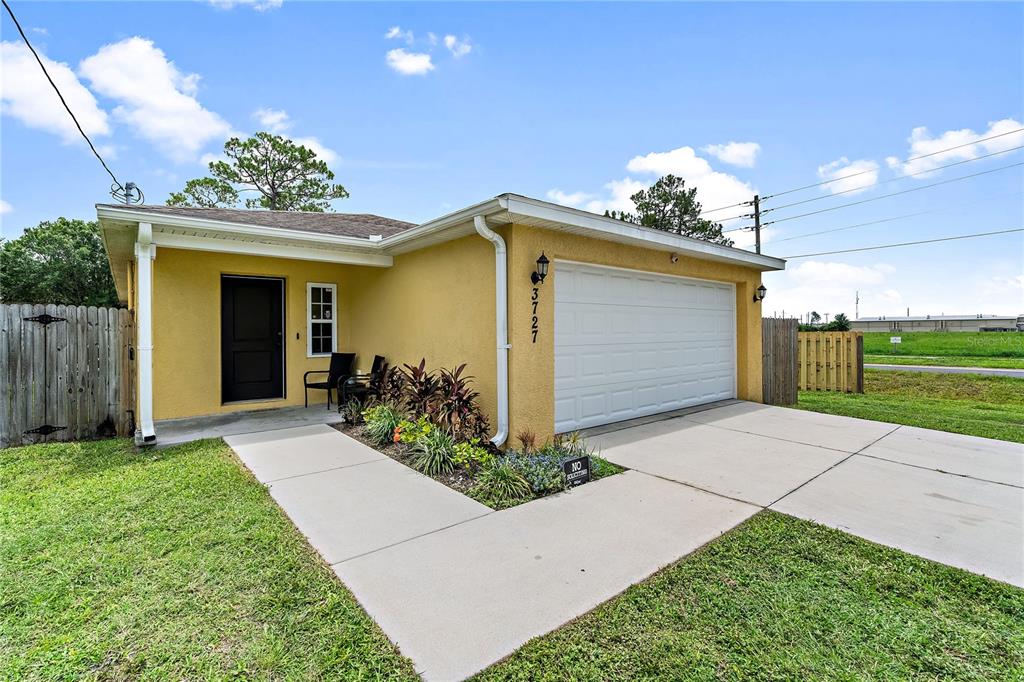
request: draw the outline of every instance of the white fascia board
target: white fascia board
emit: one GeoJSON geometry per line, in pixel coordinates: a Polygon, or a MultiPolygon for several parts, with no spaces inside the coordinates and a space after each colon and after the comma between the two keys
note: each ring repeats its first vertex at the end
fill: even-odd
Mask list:
{"type": "Polygon", "coordinates": [[[467,207],[388,237],[379,242],[380,246],[387,252],[398,253],[414,250],[419,247],[418,242],[428,238],[435,233],[455,226],[464,225],[467,229],[467,234],[474,233],[473,220],[475,216],[490,216],[504,211],[499,198],[493,198],[467,207]]]}
{"type": "Polygon", "coordinates": [[[198,218],[145,212],[145,210],[99,206],[96,213],[100,220],[112,220],[137,223],[151,223],[155,226],[163,226],[227,234],[301,241],[325,245],[344,246],[374,251],[379,249],[379,244],[364,238],[309,232],[198,218]]]}
{"type": "Polygon", "coordinates": [[[650,247],[673,251],[686,255],[755,267],[761,270],[784,270],[786,260],[669,233],[637,226],[618,220],[563,206],[516,195],[506,194],[499,198],[511,216],[524,216],[568,225],[609,237],[617,237],[645,243],[650,247]]]}
{"type": "Polygon", "coordinates": [[[317,248],[311,245],[270,244],[259,242],[240,241],[233,239],[219,239],[215,237],[187,235],[166,232],[158,230],[153,233],[153,243],[168,248],[263,256],[380,267],[392,267],[393,258],[374,249],[345,249],[317,248]]]}

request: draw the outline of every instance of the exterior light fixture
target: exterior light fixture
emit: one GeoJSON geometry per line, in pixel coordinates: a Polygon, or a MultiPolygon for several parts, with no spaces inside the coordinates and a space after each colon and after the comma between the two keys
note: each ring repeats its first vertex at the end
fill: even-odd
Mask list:
{"type": "Polygon", "coordinates": [[[756,290],[752,300],[755,302],[761,302],[765,297],[767,289],[762,283],[756,290]]]}
{"type": "Polygon", "coordinates": [[[537,267],[535,272],[531,274],[531,280],[533,284],[542,284],[548,273],[549,260],[546,257],[542,251],[541,255],[536,262],[537,267]]]}

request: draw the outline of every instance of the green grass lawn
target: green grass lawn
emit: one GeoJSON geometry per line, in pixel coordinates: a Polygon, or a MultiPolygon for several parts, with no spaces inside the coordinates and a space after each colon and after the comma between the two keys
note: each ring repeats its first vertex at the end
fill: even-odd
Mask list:
{"type": "Polygon", "coordinates": [[[917,680],[1019,680],[1024,668],[1024,591],[868,542],[831,529],[765,511],[708,546],[557,631],[536,640],[478,677],[482,680],[794,680],[917,680]]]}
{"type": "Polygon", "coordinates": [[[993,357],[979,356],[924,356],[883,354],[869,355],[865,354],[864,363],[908,365],[919,365],[988,368],[1011,369],[1024,369],[1024,358],[993,357]]]}
{"type": "MultiPolygon", "coordinates": [[[[1024,367],[1024,332],[867,332],[863,334],[865,356],[885,356],[890,359],[901,356],[916,356],[915,361],[925,356],[948,359],[943,364],[952,364],[956,366],[992,366],[1016,368],[1024,367]],[[991,365],[981,365],[979,358],[1000,358],[1007,364],[991,365]],[[900,336],[902,340],[894,354],[890,336],[900,336]],[[959,361],[952,358],[964,358],[959,361]]],[[[940,364],[930,362],[914,362],[914,364],[940,364]]]]}
{"type": "Polygon", "coordinates": [[[970,374],[937,374],[908,371],[875,370],[867,369],[865,373],[865,394],[859,394],[801,391],[797,407],[814,411],[876,420],[1024,443],[1024,379],[970,374]]]}
{"type": "Polygon", "coordinates": [[[279,510],[264,489],[240,467],[222,441],[204,441],[138,456],[126,440],[110,440],[90,443],[41,445],[0,451],[0,679],[300,679],[415,679],[411,668],[279,510]]]}

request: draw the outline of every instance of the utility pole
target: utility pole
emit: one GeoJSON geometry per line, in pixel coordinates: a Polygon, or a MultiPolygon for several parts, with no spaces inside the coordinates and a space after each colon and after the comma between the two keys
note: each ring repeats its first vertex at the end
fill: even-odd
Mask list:
{"type": "Polygon", "coordinates": [[[756,247],[756,253],[761,254],[761,232],[760,209],[760,200],[759,195],[755,195],[753,200],[754,214],[754,224],[756,247]]]}
{"type": "Polygon", "coordinates": [[[855,320],[860,318],[859,317],[859,290],[857,290],[855,294],[855,320]]]}

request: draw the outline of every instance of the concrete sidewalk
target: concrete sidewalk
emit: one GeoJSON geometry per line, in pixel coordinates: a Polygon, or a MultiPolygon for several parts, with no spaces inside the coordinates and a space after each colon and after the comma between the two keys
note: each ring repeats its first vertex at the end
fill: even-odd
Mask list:
{"type": "Polygon", "coordinates": [[[628,472],[497,513],[324,425],[298,428],[228,437],[227,441],[284,510],[426,680],[458,680],[482,670],[526,643],[582,614],[716,537],[757,512],[758,507],[637,472],[628,472]]]}
{"type": "Polygon", "coordinates": [[[1003,376],[1017,378],[1024,378],[1024,369],[1002,368],[966,367],[954,366],[922,365],[881,364],[873,363],[865,363],[864,368],[891,371],[911,371],[931,373],[964,374],[977,374],[993,376],[1003,376]]]}
{"type": "Polygon", "coordinates": [[[268,486],[270,494],[328,563],[335,563],[492,513],[491,509],[389,458],[328,426],[318,425],[228,437],[224,439],[260,481],[268,486]]]}
{"type": "Polygon", "coordinates": [[[631,470],[567,492],[506,510],[333,566],[337,574],[426,680],[459,680],[474,674],[515,651],[532,638],[544,634],[586,612],[716,537],[757,512],[757,507],[716,496],[631,470]]]}

